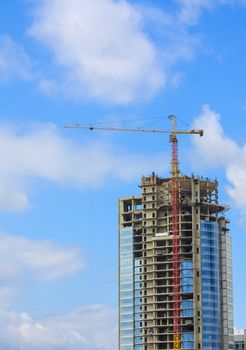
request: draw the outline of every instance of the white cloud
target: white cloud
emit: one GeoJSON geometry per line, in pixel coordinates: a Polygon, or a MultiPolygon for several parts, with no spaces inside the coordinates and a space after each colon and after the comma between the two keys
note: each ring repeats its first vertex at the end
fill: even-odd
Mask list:
{"type": "Polygon", "coordinates": [[[243,1],[233,0],[176,0],[176,1],[180,6],[180,8],[178,12],[178,17],[180,21],[184,24],[189,25],[196,25],[198,22],[204,10],[211,10],[217,7],[217,6],[226,5],[238,5],[243,4],[243,1]]]}
{"type": "Polygon", "coordinates": [[[52,316],[41,319],[34,319],[29,315],[25,313],[19,314],[13,311],[0,310],[0,325],[1,329],[0,338],[0,345],[2,349],[13,350],[19,348],[27,350],[115,350],[117,347],[117,315],[115,311],[105,306],[96,305],[84,307],[64,315],[52,316]]]}
{"type": "Polygon", "coordinates": [[[210,9],[214,6],[216,1],[212,0],[177,0],[177,1],[180,5],[179,14],[178,16],[182,23],[190,25],[194,24],[198,24],[197,23],[204,9],[210,9]]]}
{"type": "Polygon", "coordinates": [[[36,8],[33,24],[29,31],[32,37],[39,40],[53,51],[56,62],[67,69],[66,86],[66,92],[71,95],[94,98],[112,103],[128,103],[140,97],[147,98],[156,93],[165,81],[165,76],[160,68],[157,49],[154,44],[143,31],[143,19],[140,12],[132,5],[125,1],[103,0],[76,0],[72,1],[66,0],[42,0],[36,8]]]}
{"type": "Polygon", "coordinates": [[[17,78],[25,80],[31,80],[32,78],[31,63],[29,58],[24,49],[13,41],[10,37],[5,35],[6,36],[0,36],[0,81],[3,82],[8,81],[6,80],[17,78]]]}
{"type": "Polygon", "coordinates": [[[1,153],[0,162],[0,209],[18,211],[26,209],[31,205],[29,199],[30,183],[36,179],[43,179],[63,185],[82,187],[89,186],[98,186],[103,183],[106,178],[110,177],[117,177],[127,182],[148,172],[163,170],[163,164],[166,157],[163,155],[154,155],[151,159],[140,154],[128,154],[116,149],[102,141],[94,142],[82,145],[62,136],[53,124],[40,124],[28,130],[23,131],[21,128],[12,128],[8,126],[0,126],[0,149],[5,151],[1,153]]]}
{"type": "MultiPolygon", "coordinates": [[[[18,294],[16,289],[12,287],[6,286],[1,286],[0,289],[0,309],[9,307],[13,302],[16,298],[17,294],[18,294]]],[[[6,273],[5,274],[6,276],[6,273]]]]}
{"type": "Polygon", "coordinates": [[[39,61],[39,57],[30,57],[21,46],[15,43],[10,37],[4,36],[0,37],[0,80],[4,80],[17,77],[35,83],[41,91],[50,95],[56,93],[72,98],[88,98],[113,104],[123,104],[150,98],[156,94],[162,87],[177,87],[182,81],[183,73],[175,70],[175,65],[180,62],[193,59],[202,42],[198,35],[189,32],[189,26],[197,24],[204,10],[210,10],[222,5],[244,5],[246,0],[176,0],[178,7],[177,13],[168,12],[156,7],[137,6],[125,0],[41,0],[32,3],[33,9],[33,22],[28,31],[29,35],[43,44],[53,55],[52,63],[39,61]],[[41,71],[37,67],[43,65],[41,71]]]}
{"type": "Polygon", "coordinates": [[[13,80],[19,79],[37,85],[38,89],[39,89],[45,93],[48,94],[54,93],[56,89],[56,83],[52,80],[47,78],[35,67],[34,60],[26,51],[25,48],[15,41],[8,35],[0,35],[0,83],[6,83],[13,80]]]}
{"type": "Polygon", "coordinates": [[[45,93],[49,95],[50,95],[56,91],[57,87],[55,81],[45,78],[40,78],[38,81],[38,88],[45,93]]]}
{"type": "Polygon", "coordinates": [[[220,122],[220,115],[217,113],[211,110],[209,106],[204,106],[201,114],[194,123],[194,127],[196,128],[205,130],[204,137],[200,139],[195,137],[193,141],[196,147],[194,151],[195,152],[194,156],[193,165],[196,169],[203,167],[209,167],[213,168],[218,167],[222,167],[225,171],[227,179],[229,183],[228,190],[227,188],[229,194],[239,208],[246,211],[246,184],[245,180],[246,176],[246,145],[241,147],[232,139],[226,136],[220,122]]]}
{"type": "MultiPolygon", "coordinates": [[[[0,254],[1,258],[0,273],[0,281],[2,285],[5,283],[14,283],[23,277],[28,273],[32,273],[34,278],[47,282],[63,278],[79,272],[83,269],[83,262],[82,262],[79,249],[74,247],[63,247],[48,241],[36,241],[28,239],[24,237],[0,233],[0,254]]],[[[0,291],[0,300],[8,300],[12,295],[12,290],[7,287],[3,287],[0,291]]]]}

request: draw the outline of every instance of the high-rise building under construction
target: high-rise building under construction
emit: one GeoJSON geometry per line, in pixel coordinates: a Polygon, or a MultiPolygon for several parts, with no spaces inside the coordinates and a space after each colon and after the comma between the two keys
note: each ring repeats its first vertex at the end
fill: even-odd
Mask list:
{"type": "Polygon", "coordinates": [[[205,178],[182,176],[177,177],[177,190],[178,210],[176,214],[178,235],[176,240],[174,231],[173,190],[172,178],[162,178],[153,173],[150,177],[143,177],[141,183],[141,194],[124,198],[119,200],[119,350],[154,350],[163,349],[224,350],[233,349],[233,315],[231,238],[228,226],[228,221],[225,216],[226,206],[219,204],[218,196],[218,182],[205,178]]]}

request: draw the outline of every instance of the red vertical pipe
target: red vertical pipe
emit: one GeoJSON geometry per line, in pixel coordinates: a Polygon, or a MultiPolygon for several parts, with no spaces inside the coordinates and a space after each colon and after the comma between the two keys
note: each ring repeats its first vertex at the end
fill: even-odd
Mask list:
{"type": "Polygon", "coordinates": [[[173,269],[173,310],[174,332],[174,350],[178,350],[181,348],[181,344],[180,329],[181,331],[180,322],[180,259],[179,244],[180,240],[179,225],[179,190],[178,177],[179,173],[178,168],[178,145],[176,135],[173,135],[172,140],[172,235],[173,253],[172,257],[173,269]]]}

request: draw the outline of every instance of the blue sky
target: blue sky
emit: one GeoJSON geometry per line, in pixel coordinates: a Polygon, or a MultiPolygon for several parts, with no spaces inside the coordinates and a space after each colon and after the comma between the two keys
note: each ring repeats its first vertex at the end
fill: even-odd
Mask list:
{"type": "MultiPolygon", "coordinates": [[[[205,138],[183,137],[180,141],[180,158],[182,172],[200,174],[220,180],[220,202],[229,203],[233,248],[235,327],[246,328],[245,274],[246,154],[245,138],[246,118],[246,48],[245,44],[246,16],[246,2],[242,0],[175,0],[171,1],[131,0],[125,1],[103,0],[9,0],[1,3],[0,20],[0,167],[0,254],[1,258],[0,279],[0,322],[1,326],[0,347],[6,350],[22,349],[43,350],[115,350],[117,341],[117,199],[126,195],[139,194],[140,177],[154,171],[163,176],[169,176],[169,144],[166,136],[140,134],[92,133],[62,128],[65,123],[107,123],[124,126],[170,128],[168,114],[173,113],[192,127],[205,129],[205,138]]],[[[187,127],[180,121],[179,128],[187,127]]]]}

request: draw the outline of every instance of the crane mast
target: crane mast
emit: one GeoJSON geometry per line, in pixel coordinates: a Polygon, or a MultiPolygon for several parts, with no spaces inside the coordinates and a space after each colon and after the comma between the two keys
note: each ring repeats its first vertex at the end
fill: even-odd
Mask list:
{"type": "Polygon", "coordinates": [[[174,350],[181,350],[181,336],[180,291],[180,239],[179,216],[179,210],[180,206],[179,199],[179,174],[178,145],[177,134],[197,134],[203,137],[203,130],[193,130],[189,131],[177,130],[176,125],[176,118],[173,114],[169,116],[172,122],[172,130],[145,129],[141,128],[136,129],[132,128],[96,127],[97,126],[79,124],[69,125],[65,125],[65,128],[84,129],[90,130],[113,131],[136,132],[159,133],[168,133],[172,149],[171,164],[171,189],[172,221],[172,239],[173,251],[172,255],[173,295],[173,316],[174,350]]]}
{"type": "Polygon", "coordinates": [[[172,257],[173,275],[173,313],[174,335],[174,350],[180,350],[181,348],[180,316],[180,253],[179,249],[180,245],[179,218],[179,184],[178,180],[179,174],[178,149],[178,142],[176,134],[176,125],[175,116],[171,114],[170,118],[172,121],[172,132],[170,135],[170,140],[172,147],[171,173],[172,177],[172,189],[171,193],[172,197],[172,239],[173,253],[172,257]]]}

